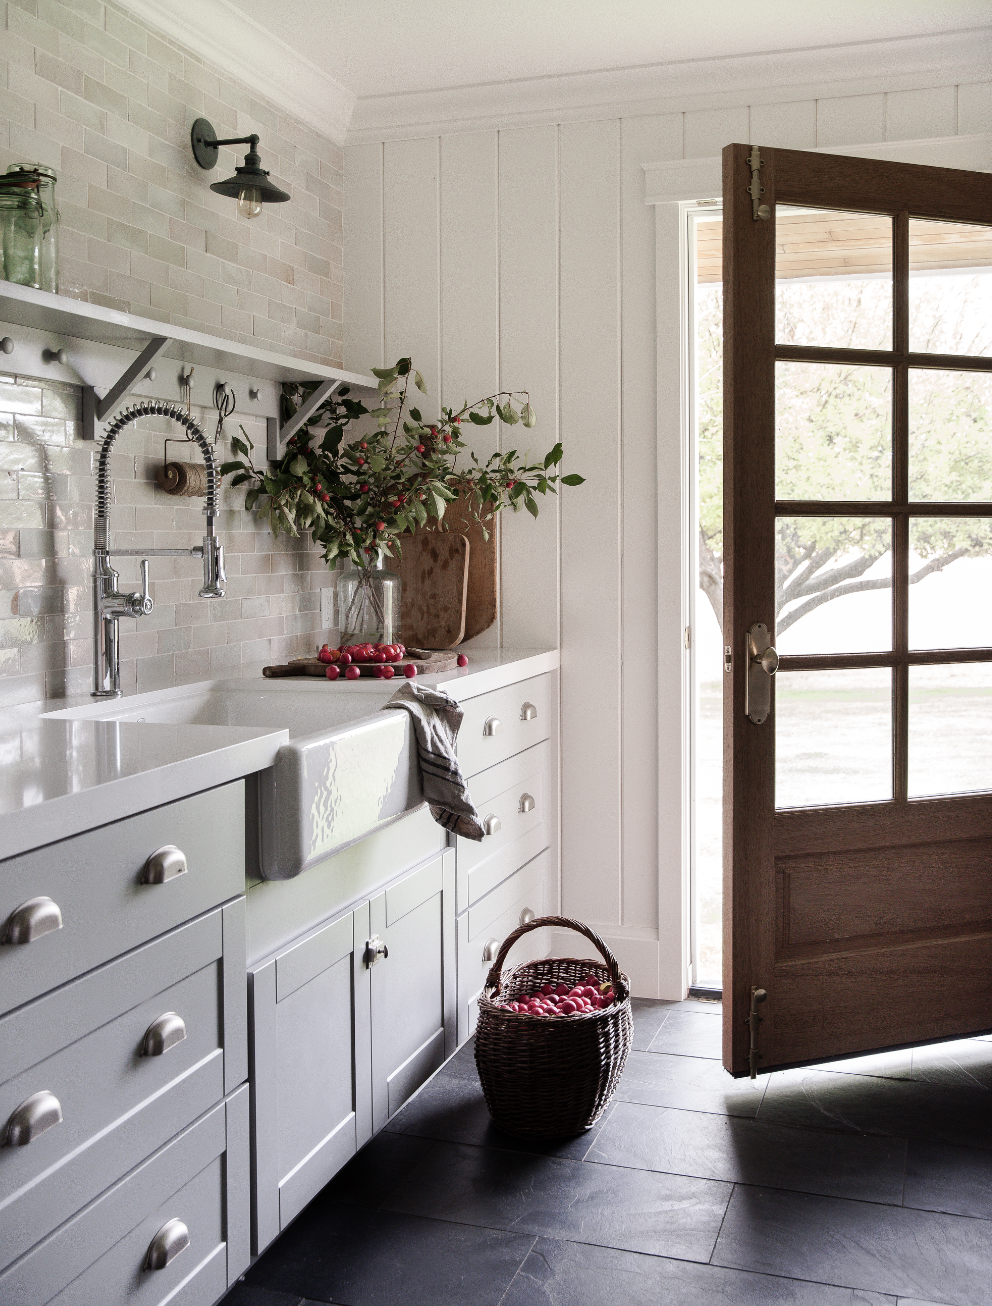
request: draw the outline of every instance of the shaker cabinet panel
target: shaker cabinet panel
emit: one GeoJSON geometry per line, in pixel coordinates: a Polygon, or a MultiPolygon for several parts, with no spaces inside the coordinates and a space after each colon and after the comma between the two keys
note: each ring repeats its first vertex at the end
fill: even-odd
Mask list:
{"type": "Polygon", "coordinates": [[[464,715],[458,738],[458,757],[463,774],[470,777],[546,739],[556,740],[558,733],[558,709],[557,676],[551,672],[465,700],[462,704],[464,715]]]}
{"type": "Polygon", "coordinates": [[[244,892],[244,784],[238,781],[0,862],[0,1013],[8,1011],[244,892]],[[31,900],[48,899],[58,910],[62,926],[43,933],[30,928],[31,900]],[[173,855],[167,865],[158,867],[161,882],[144,882],[156,875],[145,871],[150,858],[169,844],[180,850],[186,870],[175,874],[182,863],[173,855]]]}
{"type": "Polygon", "coordinates": [[[319,928],[250,971],[252,1039],[251,1070],[253,1084],[252,1131],[255,1154],[255,1202],[253,1250],[260,1253],[371,1135],[368,981],[364,958],[368,929],[367,904],[319,928]]]}

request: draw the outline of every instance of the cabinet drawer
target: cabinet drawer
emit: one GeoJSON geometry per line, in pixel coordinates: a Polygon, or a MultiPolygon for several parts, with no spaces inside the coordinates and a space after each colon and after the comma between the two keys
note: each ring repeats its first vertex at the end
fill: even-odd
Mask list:
{"type": "Polygon", "coordinates": [[[211,1306],[247,1265],[247,1207],[231,1192],[247,1181],[247,1085],[198,1120],[33,1249],[0,1277],[0,1298],[6,1306],[38,1306],[42,1303],[76,1306],[133,1304],[137,1306],[211,1306]],[[149,1245],[166,1222],[179,1219],[186,1225],[190,1244],[161,1270],[144,1269],[149,1245]]]}
{"type": "Polygon", "coordinates": [[[218,910],[200,921],[86,977],[0,1021],[0,1063],[7,1069],[18,1064],[21,1043],[33,1023],[39,1025],[41,1042],[62,1034],[62,1044],[36,1063],[21,1068],[0,1087],[0,1122],[9,1122],[19,1107],[42,1090],[56,1098],[63,1118],[25,1144],[0,1147],[0,1265],[4,1267],[225,1095],[220,996],[222,991],[222,912],[218,910]],[[176,1013],[185,1025],[185,1036],[158,1053],[141,1051],[165,1013],[176,1013]],[[89,1006],[99,1013],[97,1027],[82,1033],[89,1006]],[[154,992],[154,981],[173,980],[154,992]],[[116,996],[116,1015],[107,1010],[116,996]]]}
{"type": "Polygon", "coordinates": [[[550,761],[552,741],[545,741],[487,770],[473,781],[473,797],[483,823],[496,830],[478,842],[458,839],[457,846],[459,912],[478,900],[548,845],[550,841],[545,823],[549,816],[547,799],[551,789],[550,761]]]}
{"type": "Polygon", "coordinates": [[[26,943],[0,943],[0,1013],[10,1010],[244,891],[244,788],[241,780],[0,863],[0,922],[8,921],[17,908],[34,897],[48,897],[61,909],[62,927],[26,943]],[[143,884],[142,872],[149,855],[170,843],[184,852],[188,870],[160,884],[143,884]]]}
{"type": "Polygon", "coordinates": [[[545,739],[557,737],[558,725],[557,678],[553,672],[542,675],[465,701],[461,704],[464,715],[458,738],[458,756],[463,775],[470,777],[545,739]]]}

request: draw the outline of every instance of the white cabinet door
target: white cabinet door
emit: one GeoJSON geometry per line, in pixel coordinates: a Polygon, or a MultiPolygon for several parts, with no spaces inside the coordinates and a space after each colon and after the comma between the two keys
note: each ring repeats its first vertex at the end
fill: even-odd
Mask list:
{"type": "Polygon", "coordinates": [[[253,1034],[251,1054],[253,1143],[255,1150],[255,1205],[252,1249],[259,1254],[372,1134],[371,1107],[369,984],[364,955],[369,932],[367,904],[319,927],[249,972],[253,1034]]]}
{"type": "Polygon", "coordinates": [[[370,933],[381,941],[385,950],[371,968],[373,1128],[378,1130],[455,1049],[454,852],[450,850],[373,898],[370,904],[370,933]]]}

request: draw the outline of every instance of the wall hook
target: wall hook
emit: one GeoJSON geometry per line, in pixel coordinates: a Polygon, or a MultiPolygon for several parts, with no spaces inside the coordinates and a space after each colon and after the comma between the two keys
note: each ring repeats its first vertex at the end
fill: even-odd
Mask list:
{"type": "Polygon", "coordinates": [[[8,355],[12,353],[14,349],[14,342],[12,338],[8,336],[4,336],[0,341],[0,350],[3,354],[8,355]]]}
{"type": "Polygon", "coordinates": [[[66,351],[63,347],[55,350],[46,347],[42,352],[42,358],[45,363],[57,363],[63,366],[67,366],[69,359],[66,351]]]}

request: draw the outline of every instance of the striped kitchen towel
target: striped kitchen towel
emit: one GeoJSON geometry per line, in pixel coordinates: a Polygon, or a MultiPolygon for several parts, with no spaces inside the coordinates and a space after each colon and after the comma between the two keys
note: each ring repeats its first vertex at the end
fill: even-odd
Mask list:
{"type": "Polygon", "coordinates": [[[459,704],[443,691],[406,682],[383,707],[403,709],[410,714],[417,741],[424,794],[434,820],[448,830],[463,837],[478,841],[484,837],[484,830],[470,797],[456,757],[455,745],[463,714],[459,704]]]}

